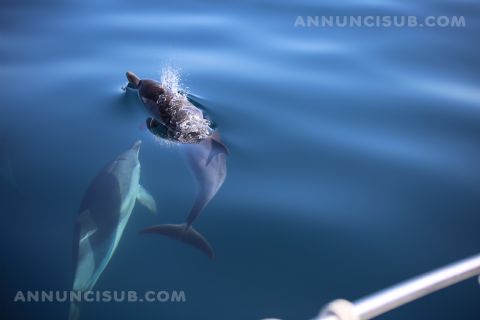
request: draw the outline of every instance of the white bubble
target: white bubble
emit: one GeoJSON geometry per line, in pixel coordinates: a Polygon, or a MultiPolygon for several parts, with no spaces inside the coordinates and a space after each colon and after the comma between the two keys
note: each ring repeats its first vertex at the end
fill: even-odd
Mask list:
{"type": "Polygon", "coordinates": [[[210,121],[204,118],[202,111],[191,104],[188,100],[186,94],[186,89],[182,87],[181,82],[180,69],[171,66],[167,66],[162,69],[161,82],[165,89],[171,92],[173,96],[170,101],[168,111],[171,117],[170,124],[174,127],[175,133],[175,139],[182,143],[191,143],[209,137],[213,131],[210,126],[210,121]]]}

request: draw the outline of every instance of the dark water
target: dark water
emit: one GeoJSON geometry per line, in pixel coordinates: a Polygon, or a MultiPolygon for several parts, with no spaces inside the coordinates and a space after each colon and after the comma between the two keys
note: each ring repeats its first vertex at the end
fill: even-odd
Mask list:
{"type": "MultiPolygon", "coordinates": [[[[480,247],[480,146],[479,5],[477,1],[421,1],[244,1],[240,3],[172,1],[10,1],[2,1],[0,13],[0,130],[5,141],[1,156],[10,159],[15,187],[4,178],[1,185],[0,262],[1,319],[66,319],[68,307],[65,303],[13,303],[17,290],[69,290],[71,285],[73,224],[83,195],[99,169],[134,142],[141,138],[142,184],[151,191],[159,207],[159,217],[154,217],[137,204],[113,259],[96,285],[96,290],[185,290],[186,303],[96,303],[83,306],[82,319],[259,319],[270,316],[285,319],[310,319],[326,302],[339,297],[353,300],[408,278],[478,252],[480,247]],[[126,96],[120,89],[125,83],[124,71],[131,70],[146,78],[158,78],[164,66],[180,67],[183,86],[200,97],[231,150],[226,183],[195,225],[214,246],[217,258],[212,262],[192,248],[161,237],[138,234],[138,230],[155,223],[182,222],[194,200],[195,186],[177,147],[159,144],[144,127],[145,114],[134,97],[126,96]],[[467,28],[293,28],[297,15],[465,15],[467,28]]],[[[471,280],[394,311],[378,319],[478,319],[480,315],[480,287],[471,280]]]]}

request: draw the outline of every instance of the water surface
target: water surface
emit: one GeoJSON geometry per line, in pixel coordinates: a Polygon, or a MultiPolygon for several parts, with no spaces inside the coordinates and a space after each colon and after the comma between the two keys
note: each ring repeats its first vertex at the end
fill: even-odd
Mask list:
{"type": "MultiPolygon", "coordinates": [[[[5,152],[11,158],[15,187],[1,183],[0,208],[3,218],[0,228],[2,319],[66,319],[68,304],[20,304],[12,302],[17,290],[69,290],[71,285],[73,224],[83,195],[98,170],[135,141],[141,139],[142,183],[157,199],[160,215],[154,218],[142,207],[137,205],[117,251],[95,288],[99,290],[185,290],[186,304],[88,304],[82,310],[83,319],[258,319],[275,316],[284,319],[310,319],[326,302],[339,297],[352,300],[479,251],[480,201],[480,146],[479,5],[474,1],[271,1],[243,1],[239,3],[179,1],[5,1],[0,13],[0,130],[8,145],[5,152]],[[144,127],[146,115],[135,99],[121,91],[127,69],[147,78],[160,79],[162,67],[179,68],[183,87],[200,98],[230,148],[227,182],[195,224],[217,251],[214,263],[195,250],[165,238],[138,234],[138,230],[155,223],[180,223],[194,201],[195,184],[177,148],[157,142],[144,127]],[[294,28],[297,15],[465,15],[467,28],[294,28]]],[[[480,315],[478,283],[471,280],[392,312],[378,319],[476,319],[480,315]]]]}

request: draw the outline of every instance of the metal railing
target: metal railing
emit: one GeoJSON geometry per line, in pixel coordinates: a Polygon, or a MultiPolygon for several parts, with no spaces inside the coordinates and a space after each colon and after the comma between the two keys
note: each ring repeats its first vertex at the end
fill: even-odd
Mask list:
{"type": "MultiPolygon", "coordinates": [[[[470,278],[480,275],[480,254],[468,258],[419,276],[356,301],[352,303],[346,300],[340,299],[332,302],[325,306],[318,316],[311,320],[369,320],[408,303],[435,292],[470,278]]],[[[269,318],[264,320],[281,320],[279,319],[269,318]]]]}
{"type": "Polygon", "coordinates": [[[368,320],[427,295],[472,277],[480,275],[480,254],[468,258],[414,278],[351,303],[345,300],[338,300],[334,301],[325,307],[318,317],[312,320],[368,320]]]}

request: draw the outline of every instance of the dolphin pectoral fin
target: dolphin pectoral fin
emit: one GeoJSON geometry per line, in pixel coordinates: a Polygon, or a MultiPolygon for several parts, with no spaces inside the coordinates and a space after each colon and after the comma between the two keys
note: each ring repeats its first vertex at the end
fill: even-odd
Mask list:
{"type": "Polygon", "coordinates": [[[137,196],[137,200],[143,205],[151,212],[156,215],[157,211],[156,203],[153,197],[143,186],[139,185],[139,190],[137,196]]]}
{"type": "Polygon", "coordinates": [[[158,137],[163,139],[170,140],[171,136],[171,132],[169,135],[169,129],[162,123],[155,119],[151,118],[147,118],[146,121],[146,125],[148,130],[154,135],[158,137]]]}
{"type": "Polygon", "coordinates": [[[212,145],[209,155],[206,162],[205,166],[208,166],[211,161],[216,155],[221,154],[229,155],[229,150],[225,144],[223,142],[220,137],[219,131],[215,131],[210,137],[212,145]]]}
{"type": "Polygon", "coordinates": [[[206,239],[198,232],[192,227],[189,227],[185,224],[165,224],[161,225],[156,225],[142,230],[140,233],[152,233],[161,234],[174,239],[181,241],[194,247],[198,249],[207,255],[210,259],[214,260],[214,252],[212,248],[206,239]]]}
{"type": "Polygon", "coordinates": [[[146,122],[147,128],[151,130],[160,125],[162,125],[159,121],[153,118],[150,117],[146,119],[146,122]]]}

